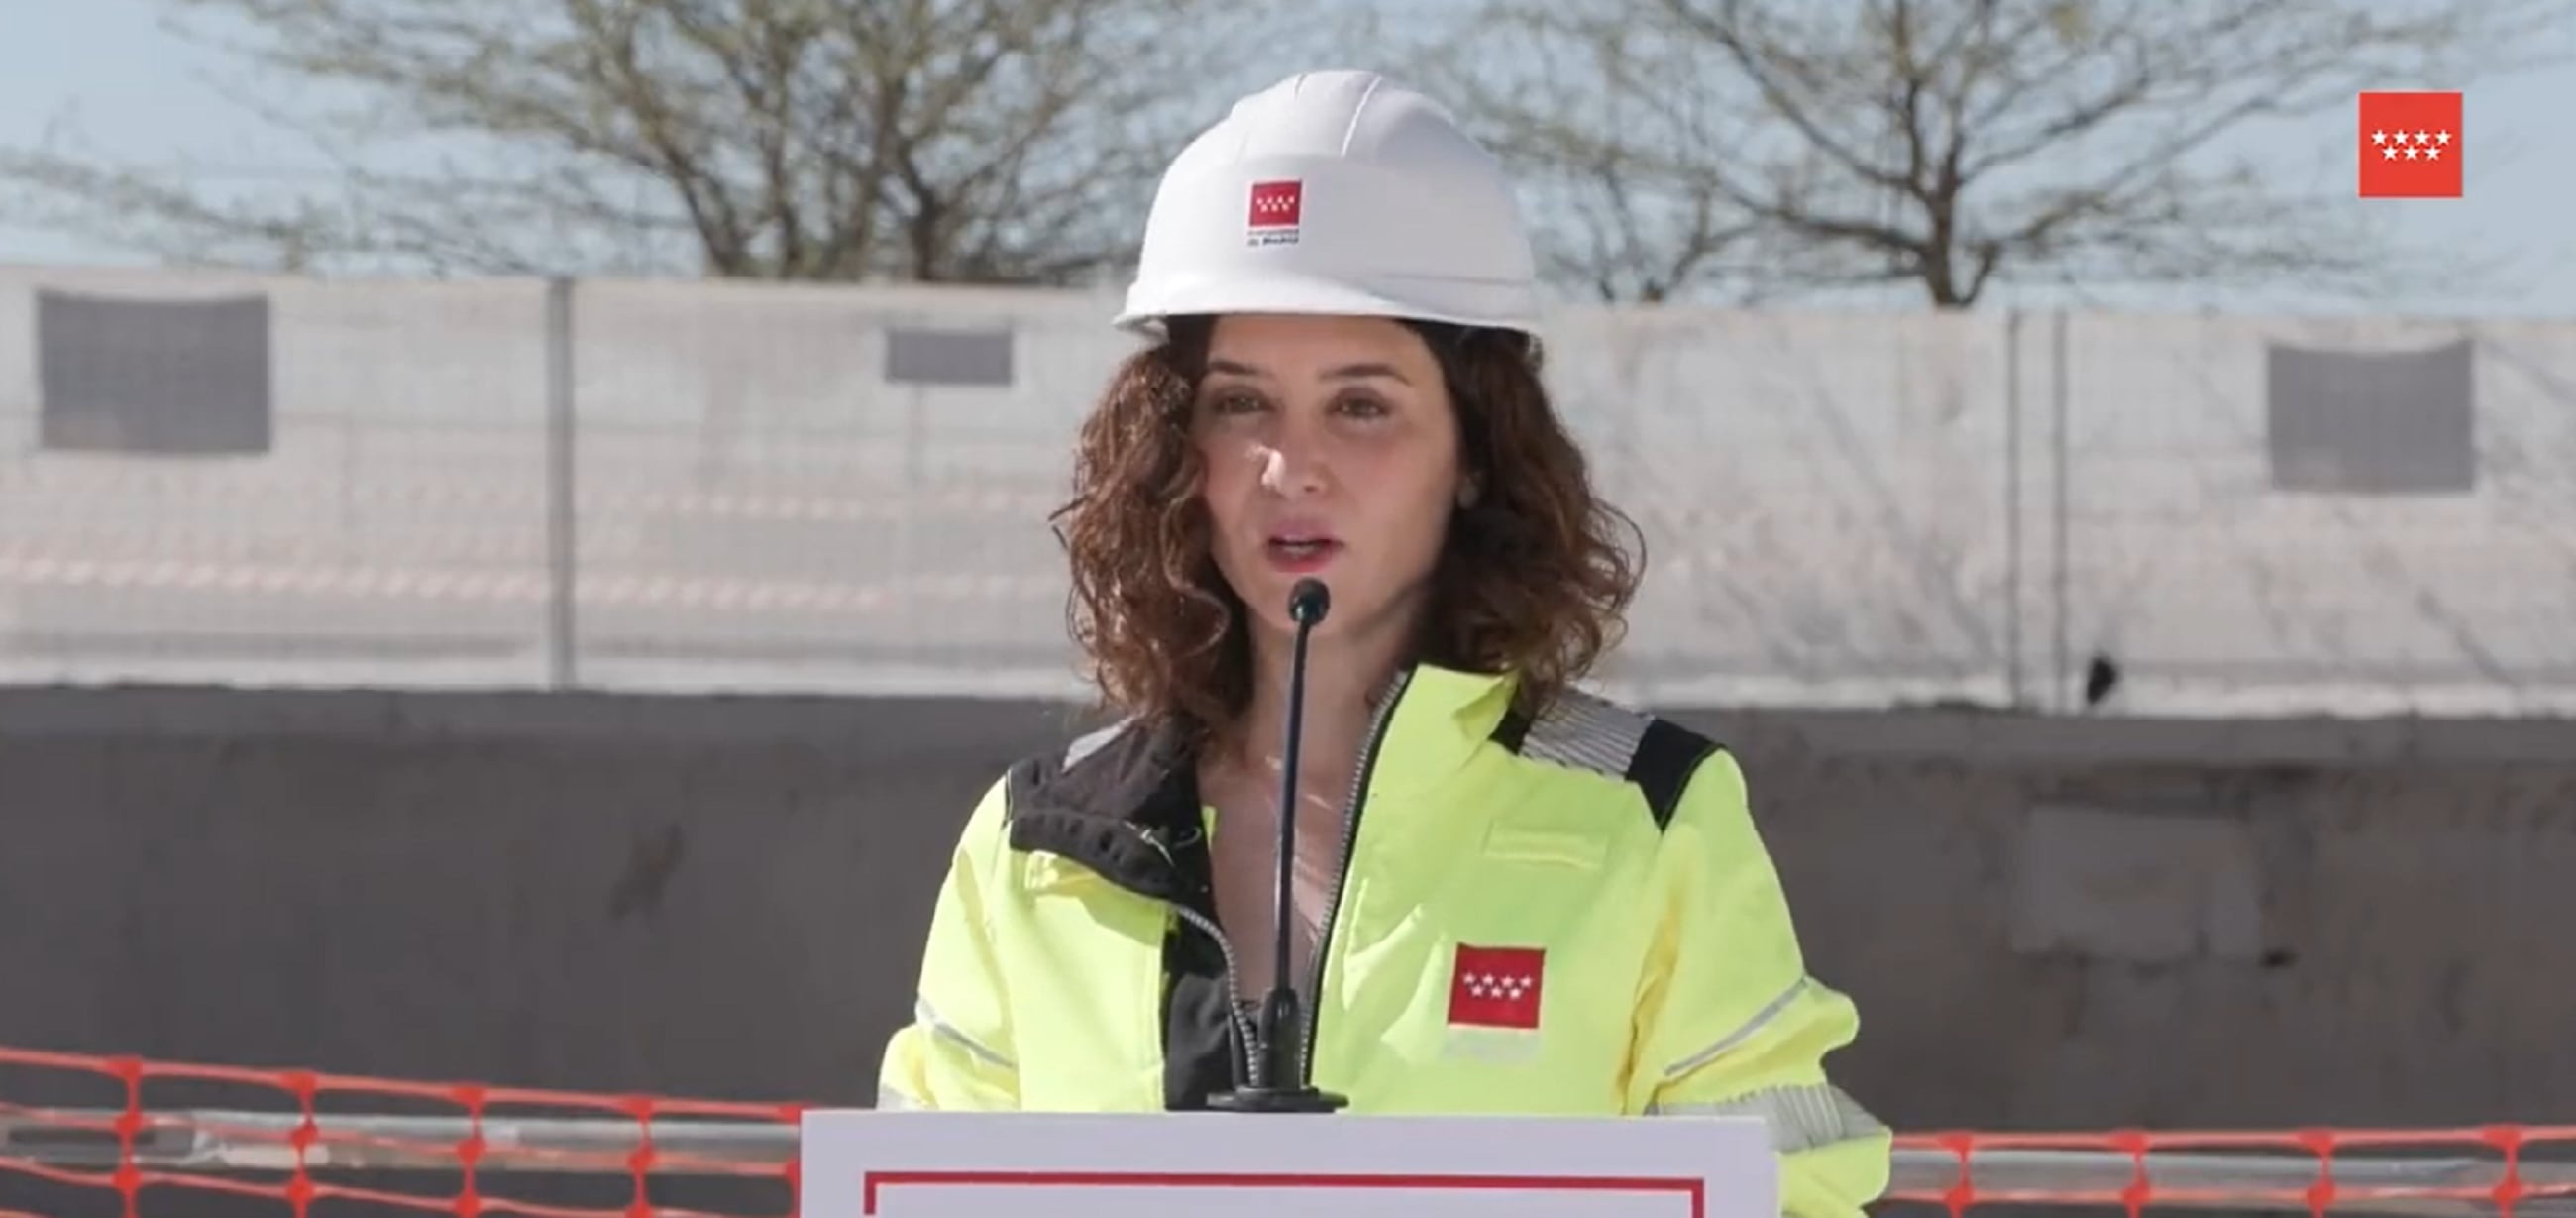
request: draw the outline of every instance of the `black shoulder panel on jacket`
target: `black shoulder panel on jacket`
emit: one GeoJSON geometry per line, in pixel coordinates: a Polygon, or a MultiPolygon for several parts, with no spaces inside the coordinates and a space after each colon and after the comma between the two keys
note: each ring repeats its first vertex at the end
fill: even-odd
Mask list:
{"type": "Polygon", "coordinates": [[[1649,720],[1625,775],[1639,786],[1660,830],[1669,825],[1690,779],[1704,760],[1722,749],[1715,740],[1658,716],[1649,720]]]}
{"type": "Polygon", "coordinates": [[[1495,734],[1496,743],[1522,756],[1619,778],[1637,786],[1659,830],[1668,826],[1691,777],[1703,760],[1722,749],[1716,741],[1671,721],[1579,691],[1568,690],[1534,720],[1508,714],[1495,734]]]}

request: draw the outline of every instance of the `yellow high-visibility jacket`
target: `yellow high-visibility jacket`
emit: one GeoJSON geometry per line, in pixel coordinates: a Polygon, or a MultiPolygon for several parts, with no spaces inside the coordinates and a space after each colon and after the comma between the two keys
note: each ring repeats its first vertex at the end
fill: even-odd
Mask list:
{"type": "MultiPolygon", "coordinates": [[[[1510,679],[1415,666],[1380,705],[1349,805],[1343,877],[1318,949],[1303,1049],[1316,1086],[1348,1097],[1354,1114],[1752,1114],[1767,1118],[1781,1156],[1783,1210],[1800,1218],[1852,1218],[1887,1187],[1891,1133],[1828,1081],[1822,1059],[1857,1035],[1855,1005],[1808,973],[1774,867],[1755,831],[1739,766],[1719,745],[1676,724],[1575,691],[1532,719],[1509,709],[1510,679]]],[[[919,975],[916,1017],[887,1044],[879,1082],[879,1108],[1122,1111],[1199,1108],[1255,1068],[1243,1056],[1261,995],[1236,992],[1230,960],[1265,943],[1225,944],[1211,906],[1208,837],[1221,829],[1198,797],[1190,760],[1152,733],[1120,724],[1009,769],[972,811],[943,882],[919,975]]]]}

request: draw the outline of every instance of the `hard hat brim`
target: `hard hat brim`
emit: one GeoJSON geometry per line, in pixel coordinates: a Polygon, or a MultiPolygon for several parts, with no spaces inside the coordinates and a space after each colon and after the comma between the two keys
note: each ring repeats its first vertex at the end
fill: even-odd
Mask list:
{"type": "Polygon", "coordinates": [[[1493,297],[1494,284],[1432,285],[1434,290],[1382,294],[1339,279],[1275,272],[1254,277],[1230,274],[1159,284],[1149,295],[1131,292],[1112,325],[1129,332],[1160,338],[1164,319],[1172,316],[1266,314],[1380,317],[1531,331],[1536,327],[1535,309],[1526,302],[1506,311],[1442,307],[1430,299],[1443,294],[1493,297]]]}

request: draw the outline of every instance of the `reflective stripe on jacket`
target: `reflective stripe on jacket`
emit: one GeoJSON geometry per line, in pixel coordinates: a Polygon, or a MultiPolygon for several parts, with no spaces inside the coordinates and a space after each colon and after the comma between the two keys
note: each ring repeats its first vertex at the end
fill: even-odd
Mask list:
{"type": "MultiPolygon", "coordinates": [[[[1751,1114],[1767,1118],[1783,1160],[1783,1210],[1800,1218],[1855,1218],[1887,1185],[1891,1134],[1827,1080],[1822,1060],[1857,1034],[1854,1004],[1808,974],[1774,867],[1755,831],[1739,766],[1719,745],[1676,724],[1572,692],[1533,721],[1509,708],[1510,680],[1422,666],[1405,673],[1378,711],[1354,788],[1344,880],[1324,928],[1303,1046],[1317,1086],[1349,1097],[1352,1113],[1751,1114]]],[[[913,1019],[886,1046],[877,1104],[886,1108],[1091,1111],[1199,1108],[1252,1069],[1239,1050],[1259,995],[1232,993],[1232,953],[1268,945],[1222,943],[1210,899],[1208,835],[1217,829],[1182,752],[1144,731],[1115,726],[1009,770],[970,814],[936,903],[913,1019]]]]}

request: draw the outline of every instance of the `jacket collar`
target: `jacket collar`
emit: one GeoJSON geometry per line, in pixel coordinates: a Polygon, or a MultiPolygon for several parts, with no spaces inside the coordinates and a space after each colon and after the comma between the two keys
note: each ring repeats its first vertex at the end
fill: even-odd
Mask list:
{"type": "MultiPolygon", "coordinates": [[[[1024,762],[1009,777],[1009,842],[1014,851],[1060,854],[1146,896],[1187,900],[1205,891],[1204,842],[1194,757],[1173,734],[1124,720],[1076,741],[1061,753],[1024,762]]],[[[1514,748],[1525,725],[1509,708],[1513,677],[1416,664],[1398,674],[1368,780],[1369,794],[1422,789],[1450,778],[1490,741],[1514,748]]]]}

